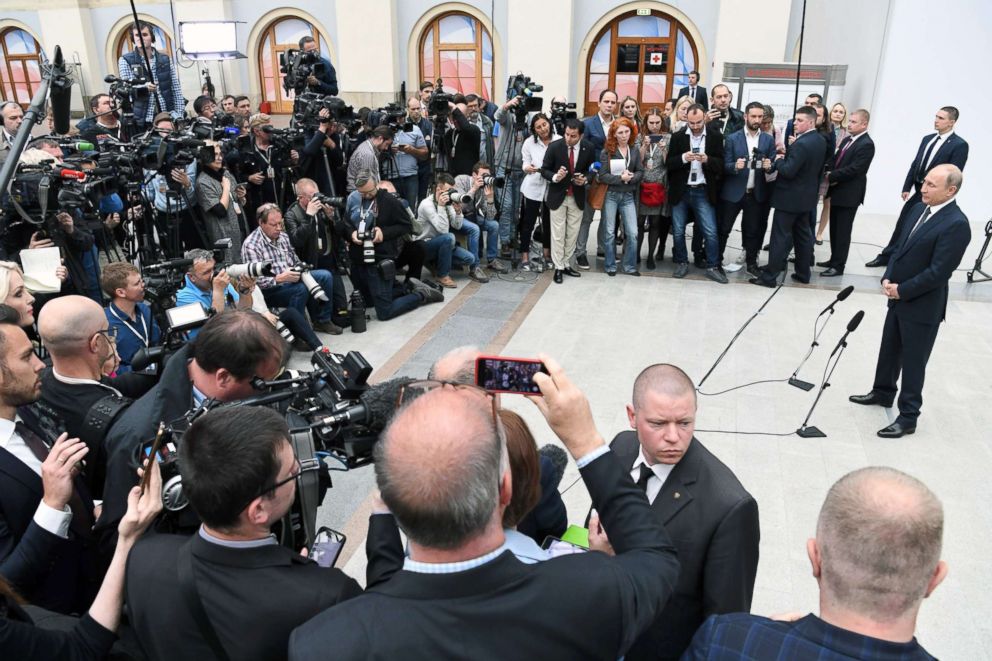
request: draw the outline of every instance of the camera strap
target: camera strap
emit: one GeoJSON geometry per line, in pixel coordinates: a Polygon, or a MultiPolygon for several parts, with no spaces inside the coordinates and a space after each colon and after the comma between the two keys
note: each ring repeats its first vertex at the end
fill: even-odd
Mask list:
{"type": "Polygon", "coordinates": [[[195,583],[192,564],[192,543],[195,537],[191,537],[189,541],[182,545],[179,550],[177,560],[177,570],[180,589],[189,609],[190,614],[194,619],[201,634],[212,649],[216,658],[222,661],[228,661],[229,657],[207,615],[195,583]]]}

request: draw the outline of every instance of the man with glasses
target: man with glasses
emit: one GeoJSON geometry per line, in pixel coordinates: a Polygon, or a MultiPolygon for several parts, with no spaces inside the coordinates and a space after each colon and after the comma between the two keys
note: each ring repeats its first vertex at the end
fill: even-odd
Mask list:
{"type": "MultiPolygon", "coordinates": [[[[378,544],[388,541],[383,530],[391,528],[390,557],[403,557],[399,527],[408,535],[409,553],[401,569],[353,600],[323,613],[296,630],[289,641],[290,660],[319,658],[332,649],[341,659],[406,657],[429,658],[615,659],[625,655],[636,638],[649,626],[671,596],[679,570],[674,548],[662,525],[653,517],[644,494],[636,487],[596,429],[587,399],[552,358],[540,357],[549,370],[533,377],[542,394],[531,398],[576,462],[605,526],[619,541],[617,558],[594,552],[542,563],[521,564],[507,547],[501,518],[513,495],[505,438],[492,395],[476,387],[435,382],[409,384],[403,389],[401,407],[375,447],[376,479],[388,512],[373,513],[369,523],[378,544]]],[[[384,548],[369,543],[378,555],[384,548]]]]}
{"type": "Polygon", "coordinates": [[[109,422],[133,400],[148,391],[155,383],[155,377],[127,372],[112,379],[105,375],[114,371],[119,360],[116,348],[117,327],[110,326],[104,309],[94,301],[84,296],[70,295],[53,299],[44,306],[38,316],[39,334],[53,364],[41,373],[42,405],[64,423],[64,430],[84,440],[90,448],[84,477],[94,497],[99,498],[103,490],[106,457],[103,451],[102,442],[109,422]]]}
{"type": "Polygon", "coordinates": [[[197,659],[220,658],[219,649],[230,659],[284,659],[291,630],[316,614],[362,592],[357,582],[336,568],[323,568],[295,551],[280,545],[270,529],[287,515],[294,501],[297,481],[303,470],[289,441],[289,430],[283,417],[271,409],[258,407],[215,410],[197,419],[183,437],[178,456],[183,468],[183,491],[203,524],[191,538],[169,535],[147,536],[133,548],[126,573],[126,598],[138,640],[149,659],[197,659]],[[198,612],[208,613],[207,619],[198,618],[198,612]]]}
{"type": "MultiPolygon", "coordinates": [[[[231,403],[258,393],[252,383],[254,379],[271,380],[281,372],[290,349],[272,324],[259,313],[243,310],[229,310],[212,317],[202,328],[196,339],[172,355],[165,364],[158,384],[115,420],[104,443],[108,457],[103,512],[96,525],[101,545],[112,550],[116,544],[117,526],[126,509],[127,494],[138,482],[134,467],[138,446],[155,438],[160,423],[171,424],[208,399],[231,403]]],[[[187,507],[158,528],[160,530],[191,533],[199,526],[199,518],[187,507]]]]}

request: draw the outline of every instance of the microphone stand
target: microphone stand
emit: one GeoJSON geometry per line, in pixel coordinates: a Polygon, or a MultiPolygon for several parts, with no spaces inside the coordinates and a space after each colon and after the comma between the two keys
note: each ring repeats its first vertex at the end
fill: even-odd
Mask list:
{"type": "Polygon", "coordinates": [[[772,299],[782,288],[781,282],[759,308],[741,327],[733,337],[729,343],[697,385],[696,390],[698,391],[729,351],[731,347],[751,322],[759,315],[772,299]]]}
{"type": "Polygon", "coordinates": [[[800,427],[795,432],[800,438],[825,438],[827,435],[816,426],[808,426],[808,423],[823,393],[830,385],[829,381],[840,360],[843,353],[847,346],[847,337],[854,330],[849,330],[844,335],[835,351],[828,359],[825,375],[821,383],[820,388],[810,408],[806,417],[800,427]],[[833,360],[832,364],[829,362],[833,360]]]}
{"type": "Polygon", "coordinates": [[[802,360],[789,378],[788,383],[793,386],[805,391],[813,390],[814,384],[800,379],[797,376],[800,371],[812,354],[814,350],[819,344],[818,339],[830,321],[835,311],[832,305],[829,309],[829,315],[824,323],[816,331],[816,327],[819,322],[819,316],[814,323],[815,332],[813,340],[807,352],[802,360]]]}

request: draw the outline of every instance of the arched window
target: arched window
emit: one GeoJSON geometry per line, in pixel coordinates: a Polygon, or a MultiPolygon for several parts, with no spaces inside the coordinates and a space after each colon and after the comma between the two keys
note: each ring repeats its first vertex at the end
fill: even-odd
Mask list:
{"type": "Polygon", "coordinates": [[[34,93],[41,81],[41,72],[40,55],[42,51],[38,43],[30,33],[18,28],[9,28],[0,32],[0,97],[5,101],[16,101],[26,108],[29,104],[34,93]]]}
{"type": "Polygon", "coordinates": [[[493,48],[490,34],[478,19],[464,13],[454,12],[439,15],[426,26],[420,41],[420,81],[435,81],[438,76],[442,78],[445,91],[449,93],[475,93],[490,101],[493,95],[493,48]]]}
{"type": "Polygon", "coordinates": [[[585,114],[596,113],[599,94],[606,88],[616,89],[620,100],[629,95],[636,98],[643,114],[644,109],[663,105],[677,87],[688,84],[688,73],[697,67],[697,50],[684,26],[672,17],[654,10],[650,15],[637,15],[636,11],[620,15],[603,29],[594,40],[587,63],[585,114]]]}
{"type": "MultiPolygon", "coordinates": [[[[115,59],[113,63],[114,67],[121,56],[125,53],[134,50],[134,45],[132,38],[133,24],[128,24],[119,34],[115,43],[114,53],[115,59]]],[[[153,44],[154,48],[163,53],[167,53],[171,56],[173,52],[171,39],[164,29],[153,23],[146,21],[151,27],[152,33],[155,38],[153,44]]]]}
{"type": "Polygon", "coordinates": [[[284,17],[276,20],[266,29],[259,43],[258,56],[259,69],[261,80],[262,100],[269,102],[273,113],[285,114],[292,113],[294,94],[291,90],[288,94],[283,87],[284,74],[280,72],[280,56],[290,49],[298,49],[300,37],[311,36],[317,40],[322,56],[327,57],[330,52],[326,40],[312,24],[298,17],[284,17]]]}

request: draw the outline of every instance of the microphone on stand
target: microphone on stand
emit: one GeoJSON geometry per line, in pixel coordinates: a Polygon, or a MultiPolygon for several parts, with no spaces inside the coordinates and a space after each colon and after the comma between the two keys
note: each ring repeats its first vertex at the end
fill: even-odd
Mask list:
{"type": "Polygon", "coordinates": [[[828,358],[828,365],[836,354],[836,359],[830,367],[821,384],[820,389],[805,419],[800,427],[795,433],[802,438],[823,438],[827,435],[817,427],[807,425],[825,389],[830,386],[829,380],[839,361],[843,351],[847,346],[847,337],[857,329],[864,317],[864,310],[859,310],[848,323],[847,328],[828,358]]]}
{"type": "Polygon", "coordinates": [[[70,130],[70,116],[71,88],[74,82],[71,74],[66,66],[60,46],[56,46],[52,64],[52,74],[50,92],[50,99],[53,116],[54,133],[65,136],[70,130]]]}
{"type": "Polygon", "coordinates": [[[809,358],[816,347],[819,346],[818,339],[835,311],[834,307],[837,303],[846,300],[854,290],[854,286],[848,286],[839,292],[836,297],[817,317],[814,323],[815,332],[813,340],[808,351],[788,380],[789,384],[805,391],[811,391],[815,384],[797,378],[798,374],[809,358]],[[828,313],[831,314],[817,331],[816,326],[823,315],[828,313]]]}

